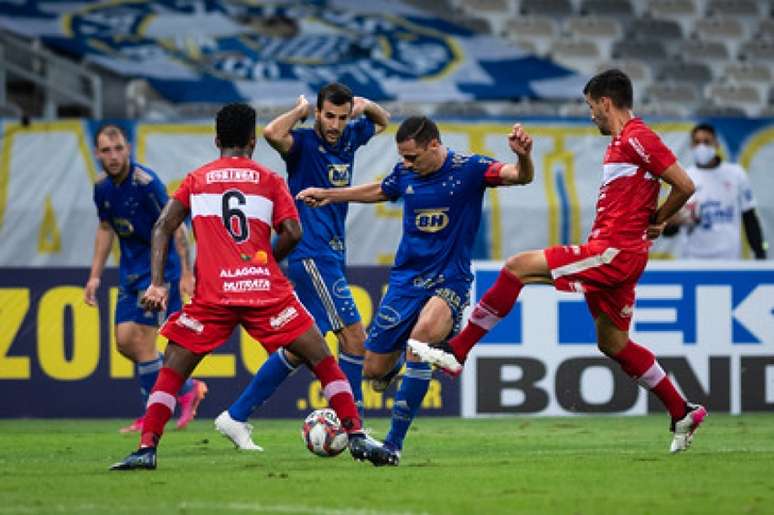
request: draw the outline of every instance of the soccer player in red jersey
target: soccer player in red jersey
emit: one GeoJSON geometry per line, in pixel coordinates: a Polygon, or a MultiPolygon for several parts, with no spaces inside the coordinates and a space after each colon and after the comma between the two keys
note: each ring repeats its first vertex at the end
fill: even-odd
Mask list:
{"type": "Polygon", "coordinates": [[[599,350],[619,363],[626,373],[650,390],[662,401],[672,418],[671,429],[674,435],[670,450],[676,452],[687,449],[696,430],[708,413],[703,406],[688,403],[676,389],[650,350],[630,340],[628,332],[634,305],[636,284],[647,263],[650,241],[660,235],[668,219],[677,212],[694,192],[694,184],[673,154],[644,122],[632,113],[633,91],[630,79],[622,72],[613,68],[590,78],[583,92],[594,122],[602,134],[612,136],[604,157],[603,176],[597,204],[597,213],[588,241],[581,245],[561,245],[539,250],[518,253],[507,260],[496,281],[476,305],[466,327],[446,344],[432,347],[423,342],[409,340],[409,346],[422,358],[457,376],[471,348],[512,309],[523,286],[527,284],[553,284],[558,290],[582,292],[595,322],[599,350]],[[664,203],[657,208],[660,180],[667,182],[672,188],[664,203]]]}
{"type": "Polygon", "coordinates": [[[251,159],[256,140],[255,111],[247,104],[230,104],[220,109],[216,119],[216,143],[222,157],[189,173],[172,199],[167,203],[153,229],[151,259],[151,283],[141,300],[148,309],[159,310],[166,308],[169,292],[163,281],[163,272],[170,236],[190,213],[198,245],[195,269],[196,287],[192,301],[168,319],[160,331],[169,341],[161,370],[149,398],[138,450],[112,466],[111,470],[156,469],[156,448],[175,406],[175,394],[203,357],[225,342],[239,323],[270,352],[284,347],[303,359],[321,383],[326,397],[348,434],[350,451],[354,459],[371,461],[375,465],[388,465],[393,458],[380,444],[365,437],[349,383],[334,359],[312,318],[297,298],[278,264],[302,238],[298,213],[283,178],[251,159]],[[279,235],[272,247],[271,240],[272,228],[279,235]]]}

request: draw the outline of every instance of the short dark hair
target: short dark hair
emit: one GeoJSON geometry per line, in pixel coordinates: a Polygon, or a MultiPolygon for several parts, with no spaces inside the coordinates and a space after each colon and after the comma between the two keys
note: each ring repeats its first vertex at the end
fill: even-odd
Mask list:
{"type": "Polygon", "coordinates": [[[246,147],[254,133],[256,125],[256,112],[252,107],[244,103],[232,103],[226,105],[219,110],[216,116],[216,134],[220,144],[221,148],[235,148],[246,147]]]}
{"type": "Polygon", "coordinates": [[[440,134],[437,125],[429,118],[425,116],[412,116],[403,121],[399,127],[396,136],[396,142],[399,143],[413,139],[417,145],[425,146],[435,138],[440,142],[440,134]]]}
{"type": "Polygon", "coordinates": [[[326,100],[337,106],[343,105],[347,103],[353,104],[354,96],[350,88],[343,84],[337,82],[333,82],[326,85],[319,90],[317,97],[317,109],[322,111],[323,104],[326,100]]]}
{"type": "Polygon", "coordinates": [[[624,109],[630,109],[633,105],[633,88],[631,80],[625,73],[618,69],[609,69],[594,76],[588,81],[583,90],[583,95],[589,95],[594,101],[598,100],[602,97],[608,97],[617,108],[624,109]]]}
{"type": "Polygon", "coordinates": [[[703,122],[696,125],[691,131],[691,138],[693,138],[698,131],[703,131],[708,132],[712,134],[713,138],[717,139],[717,135],[716,130],[714,126],[705,122],[703,122]]]}
{"type": "Polygon", "coordinates": [[[111,123],[107,123],[100,126],[97,130],[94,135],[94,144],[95,148],[98,147],[98,140],[100,135],[105,134],[109,136],[117,134],[122,135],[124,139],[128,144],[129,140],[126,130],[122,127],[118,125],[111,123]]]}

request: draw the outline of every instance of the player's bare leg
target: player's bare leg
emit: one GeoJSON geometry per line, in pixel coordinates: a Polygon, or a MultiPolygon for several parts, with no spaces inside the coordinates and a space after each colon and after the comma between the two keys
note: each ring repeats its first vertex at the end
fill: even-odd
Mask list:
{"type": "Polygon", "coordinates": [[[163,434],[164,427],[173,414],[176,402],[176,396],[182,385],[205,355],[195,354],[170,340],[165,352],[163,368],[159,372],[158,377],[149,398],[144,420],[139,449],[111,467],[111,470],[156,469],[156,448],[163,434]]]}
{"type": "Polygon", "coordinates": [[[686,450],[691,444],[694,434],[707,415],[707,410],[702,406],[688,403],[682,395],[677,391],[669,377],[663,370],[650,350],[637,344],[629,339],[629,333],[617,327],[605,313],[599,315],[595,321],[599,350],[620,364],[623,370],[640,384],[651,391],[661,400],[671,417],[670,429],[674,434],[670,448],[670,452],[674,453],[686,450]]]}

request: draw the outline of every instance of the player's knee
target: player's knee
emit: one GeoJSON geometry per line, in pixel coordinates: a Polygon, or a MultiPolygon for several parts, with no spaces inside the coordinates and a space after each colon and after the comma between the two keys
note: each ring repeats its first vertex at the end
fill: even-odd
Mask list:
{"type": "Polygon", "coordinates": [[[365,359],[363,366],[363,378],[368,380],[379,379],[386,375],[389,370],[381,363],[373,362],[365,359]]]}
{"type": "Polygon", "coordinates": [[[527,267],[527,263],[528,255],[525,253],[519,253],[509,257],[505,263],[505,267],[508,271],[517,276],[524,273],[527,267]]]}

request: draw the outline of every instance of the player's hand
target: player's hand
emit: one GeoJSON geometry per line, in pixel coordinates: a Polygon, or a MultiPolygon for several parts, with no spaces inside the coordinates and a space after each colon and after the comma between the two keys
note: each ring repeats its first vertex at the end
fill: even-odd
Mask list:
{"type": "Polygon", "coordinates": [[[297,111],[300,121],[303,123],[310,114],[311,108],[311,104],[303,94],[299,96],[295,108],[297,111]]]}
{"type": "Polygon", "coordinates": [[[646,230],[646,234],[649,240],[654,240],[661,236],[662,233],[667,224],[668,223],[664,222],[659,224],[651,223],[646,230]]]}
{"type": "Polygon", "coordinates": [[[351,118],[356,118],[363,114],[368,106],[370,102],[369,100],[363,97],[357,96],[353,98],[353,105],[351,113],[351,118]]]}
{"type": "Polygon", "coordinates": [[[324,188],[317,188],[313,187],[311,188],[307,188],[303,190],[296,195],[296,199],[304,202],[308,206],[316,208],[317,207],[321,207],[329,204],[330,200],[327,195],[327,190],[324,188]]]}
{"type": "Polygon", "coordinates": [[[182,273],[180,280],[179,286],[181,297],[185,299],[189,299],[194,295],[195,279],[193,274],[190,270],[182,273]]]}
{"type": "Polygon", "coordinates": [[[509,148],[520,157],[526,157],[531,153],[533,141],[531,136],[523,129],[522,125],[517,123],[513,125],[512,129],[508,137],[509,148]]]}
{"type": "Polygon", "coordinates": [[[146,309],[152,311],[166,311],[168,296],[168,289],[165,285],[158,286],[151,284],[145,292],[140,302],[141,305],[146,309]]]}
{"type": "Polygon", "coordinates": [[[84,291],[84,300],[87,305],[92,306],[96,306],[97,304],[96,293],[99,287],[101,282],[101,278],[89,278],[85,286],[84,291]]]}

